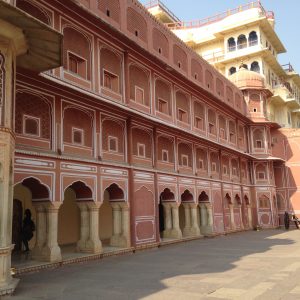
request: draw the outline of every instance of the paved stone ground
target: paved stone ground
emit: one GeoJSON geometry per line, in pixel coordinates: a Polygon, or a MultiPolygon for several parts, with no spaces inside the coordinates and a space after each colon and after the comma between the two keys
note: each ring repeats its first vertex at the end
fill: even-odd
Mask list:
{"type": "Polygon", "coordinates": [[[44,271],[39,273],[24,275],[15,293],[11,300],[48,299],[72,300],[125,299],[205,299],[209,300],[218,299],[285,299],[300,299],[300,231],[271,230],[267,231],[240,233],[227,236],[199,240],[141,252],[135,254],[109,258],[79,265],[66,266],[52,271],[44,271]]]}

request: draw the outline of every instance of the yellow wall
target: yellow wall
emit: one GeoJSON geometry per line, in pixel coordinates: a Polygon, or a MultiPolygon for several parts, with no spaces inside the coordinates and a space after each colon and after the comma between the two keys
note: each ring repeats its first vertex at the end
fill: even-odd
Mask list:
{"type": "Polygon", "coordinates": [[[58,244],[61,245],[74,244],[79,240],[80,236],[80,212],[79,208],[76,203],[76,196],[74,191],[68,188],[65,192],[65,196],[64,201],[59,210],[58,219],[58,244]]]}

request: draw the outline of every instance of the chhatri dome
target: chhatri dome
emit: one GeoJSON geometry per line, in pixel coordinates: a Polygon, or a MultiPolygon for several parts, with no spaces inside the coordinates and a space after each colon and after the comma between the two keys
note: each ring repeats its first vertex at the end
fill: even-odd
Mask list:
{"type": "Polygon", "coordinates": [[[258,73],[247,69],[245,64],[241,64],[241,65],[238,71],[228,77],[230,81],[232,81],[238,88],[243,89],[255,88],[256,89],[265,89],[265,81],[263,76],[258,73]]]}

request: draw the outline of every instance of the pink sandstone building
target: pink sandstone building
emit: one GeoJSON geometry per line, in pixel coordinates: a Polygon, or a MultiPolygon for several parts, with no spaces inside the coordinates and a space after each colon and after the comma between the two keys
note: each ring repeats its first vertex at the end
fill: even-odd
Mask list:
{"type": "MultiPolygon", "coordinates": [[[[154,17],[137,0],[64,0],[18,0],[14,3],[0,0],[0,20],[6,27],[0,27],[0,36],[14,42],[12,47],[0,40],[0,190],[3,207],[1,211],[0,260],[3,271],[0,278],[1,294],[11,293],[16,285],[10,275],[12,243],[16,254],[21,250],[20,230],[25,208],[31,210],[37,228],[31,244],[30,262],[59,262],[73,253],[101,254],[110,251],[154,247],[164,243],[252,229],[257,226],[272,228],[279,226],[279,214],[290,208],[288,200],[297,191],[295,182],[290,181],[296,173],[285,165],[285,160],[299,162],[294,152],[298,145],[296,140],[294,149],[283,136],[278,123],[269,120],[266,111],[267,99],[272,93],[265,84],[264,77],[243,67],[228,80],[154,17]],[[273,145],[274,138],[291,152],[282,156],[282,147],[273,145]],[[278,191],[283,191],[283,198],[278,201],[278,191]]],[[[22,262],[13,260],[12,266],[22,269],[22,262]]]]}

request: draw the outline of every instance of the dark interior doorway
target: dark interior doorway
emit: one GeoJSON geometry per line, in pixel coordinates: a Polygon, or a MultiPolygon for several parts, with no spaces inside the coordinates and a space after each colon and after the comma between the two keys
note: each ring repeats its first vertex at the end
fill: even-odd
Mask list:
{"type": "Polygon", "coordinates": [[[164,216],[164,208],[160,200],[159,207],[159,227],[160,235],[162,238],[162,234],[165,229],[164,216]]]}

